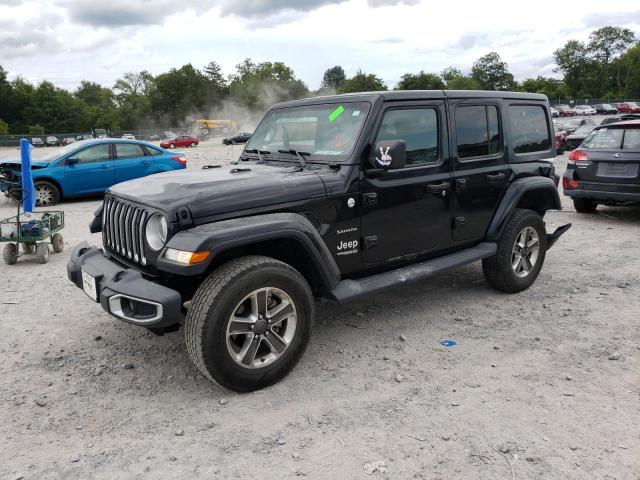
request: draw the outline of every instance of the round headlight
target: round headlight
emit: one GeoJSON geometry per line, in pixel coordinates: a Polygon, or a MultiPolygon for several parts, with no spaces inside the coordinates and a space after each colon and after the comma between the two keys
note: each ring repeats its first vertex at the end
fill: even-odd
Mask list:
{"type": "Polygon", "coordinates": [[[168,225],[165,217],[159,214],[154,214],[148,221],[146,225],[146,239],[147,243],[153,250],[157,251],[164,247],[167,239],[168,229],[168,225]]]}

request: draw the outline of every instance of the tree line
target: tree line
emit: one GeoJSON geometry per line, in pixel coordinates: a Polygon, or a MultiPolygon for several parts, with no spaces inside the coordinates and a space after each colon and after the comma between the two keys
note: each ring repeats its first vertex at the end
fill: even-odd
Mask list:
{"type": "Polygon", "coordinates": [[[376,74],[359,71],[349,79],[340,65],[325,70],[319,91],[311,91],[303,81],[296,77],[293,69],[281,62],[254,62],[248,58],[236,66],[234,73],[225,77],[219,64],[213,61],[200,70],[189,64],[155,76],[147,71],[126,73],[110,88],[85,80],[72,92],[45,81],[35,85],[19,77],[9,82],[6,71],[0,65],[0,134],[13,133],[41,134],[46,131],[59,133],[86,132],[98,127],[116,131],[179,125],[215,112],[234,112],[229,106],[260,113],[276,102],[316,95],[365,91],[424,89],[454,89],[511,90],[541,93],[552,99],[587,98],[640,98],[640,43],[630,29],[608,26],[592,32],[587,43],[571,40],[554,52],[556,71],[562,78],[539,76],[518,82],[498,53],[492,52],[477,59],[467,74],[452,66],[438,73],[423,71],[403,74],[396,85],[390,87],[376,74]]]}

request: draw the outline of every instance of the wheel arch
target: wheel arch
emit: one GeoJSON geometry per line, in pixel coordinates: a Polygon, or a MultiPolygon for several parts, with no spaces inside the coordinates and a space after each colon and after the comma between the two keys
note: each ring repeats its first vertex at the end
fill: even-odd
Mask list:
{"type": "Polygon", "coordinates": [[[187,251],[199,251],[210,250],[212,254],[207,262],[198,265],[188,266],[178,265],[161,257],[158,262],[158,268],[163,271],[190,277],[207,275],[214,269],[232,259],[255,254],[271,257],[289,264],[303,275],[315,293],[327,292],[340,281],[340,270],[319,233],[309,220],[301,214],[293,213],[275,213],[221,221],[203,225],[178,233],[168,241],[167,247],[187,251]]]}
{"type": "Polygon", "coordinates": [[[517,208],[533,210],[542,216],[549,210],[561,210],[561,204],[559,194],[557,188],[552,180],[546,177],[526,177],[514,181],[508,188],[499,205],[489,226],[486,236],[487,240],[495,240],[501,237],[506,222],[517,208]]]}
{"type": "Polygon", "coordinates": [[[44,176],[40,177],[37,177],[33,179],[34,186],[37,182],[48,182],[52,184],[57,188],[59,193],[60,199],[61,201],[64,197],[64,191],[62,187],[62,184],[57,180],[50,176],[44,176]]]}

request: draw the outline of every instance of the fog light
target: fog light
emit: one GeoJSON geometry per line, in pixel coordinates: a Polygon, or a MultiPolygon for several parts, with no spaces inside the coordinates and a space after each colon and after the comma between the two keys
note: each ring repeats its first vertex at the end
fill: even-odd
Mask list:
{"type": "Polygon", "coordinates": [[[201,263],[208,259],[211,253],[210,251],[190,252],[167,248],[165,254],[165,258],[172,261],[183,264],[189,265],[201,263]]]}

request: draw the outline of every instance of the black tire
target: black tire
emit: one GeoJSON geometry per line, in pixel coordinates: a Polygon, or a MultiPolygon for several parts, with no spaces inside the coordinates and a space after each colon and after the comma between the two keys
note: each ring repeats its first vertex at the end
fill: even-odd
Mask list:
{"type": "Polygon", "coordinates": [[[51,241],[52,246],[53,250],[55,253],[59,253],[63,252],[64,248],[64,240],[62,234],[58,233],[57,233],[52,236],[51,241]]]}
{"type": "Polygon", "coordinates": [[[44,242],[42,242],[37,245],[36,250],[36,255],[38,259],[41,264],[45,264],[48,263],[49,259],[49,252],[48,243],[44,242]]]}
{"type": "Polygon", "coordinates": [[[193,141],[190,145],[191,148],[195,148],[196,145],[193,141]]]}
{"type": "Polygon", "coordinates": [[[26,254],[34,254],[36,249],[36,244],[34,243],[28,243],[26,242],[22,244],[23,248],[23,252],[26,254]]]}
{"type": "Polygon", "coordinates": [[[231,261],[221,266],[209,275],[196,291],[187,315],[185,325],[185,340],[189,356],[203,375],[229,389],[238,392],[254,391],[276,383],[290,372],[301,358],[310,340],[315,314],[314,298],[308,284],[299,272],[283,262],[264,256],[246,256],[231,261]],[[289,344],[271,364],[251,368],[241,365],[232,356],[228,348],[227,331],[232,315],[237,313],[236,309],[249,294],[263,288],[279,289],[289,295],[295,309],[295,329],[289,344]]]}
{"type": "Polygon", "coordinates": [[[55,205],[59,203],[61,194],[57,186],[50,182],[46,181],[36,181],[34,184],[36,195],[36,206],[51,206],[55,205]]]}
{"type": "Polygon", "coordinates": [[[13,265],[17,263],[18,255],[18,245],[15,243],[7,243],[3,250],[3,259],[7,265],[13,265]]]}
{"type": "Polygon", "coordinates": [[[498,244],[497,252],[494,256],[484,259],[482,263],[483,271],[487,282],[496,289],[509,293],[515,293],[527,289],[536,279],[543,265],[546,253],[547,242],[545,225],[539,214],[531,210],[523,209],[516,209],[507,223],[498,244]],[[538,240],[538,249],[537,256],[529,272],[524,276],[517,275],[512,264],[514,247],[516,247],[516,241],[520,234],[527,227],[533,228],[537,234],[538,240]]]}
{"type": "Polygon", "coordinates": [[[557,155],[563,155],[565,152],[566,148],[564,145],[557,149],[557,155]]]}
{"type": "Polygon", "coordinates": [[[175,145],[173,143],[169,145],[170,150],[171,149],[175,149],[175,145]]]}
{"type": "Polygon", "coordinates": [[[597,208],[598,203],[590,199],[578,198],[573,198],[573,202],[575,210],[579,213],[588,214],[594,213],[597,208]]]}

